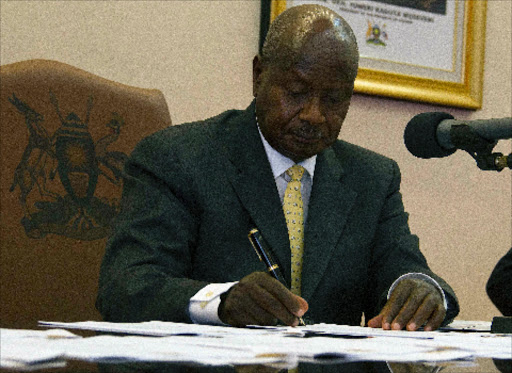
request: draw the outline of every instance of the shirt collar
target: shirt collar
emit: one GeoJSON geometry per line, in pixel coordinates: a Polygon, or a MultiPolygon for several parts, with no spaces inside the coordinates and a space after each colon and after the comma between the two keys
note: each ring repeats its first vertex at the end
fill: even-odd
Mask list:
{"type": "MultiPolygon", "coordinates": [[[[263,135],[258,124],[258,130],[268,159],[270,163],[274,178],[275,179],[282,175],[289,168],[296,164],[293,160],[283,155],[273,148],[267,141],[263,135]]],[[[302,161],[297,163],[305,168],[309,174],[312,180],[313,179],[316,163],[317,155],[315,155],[302,161]]]]}

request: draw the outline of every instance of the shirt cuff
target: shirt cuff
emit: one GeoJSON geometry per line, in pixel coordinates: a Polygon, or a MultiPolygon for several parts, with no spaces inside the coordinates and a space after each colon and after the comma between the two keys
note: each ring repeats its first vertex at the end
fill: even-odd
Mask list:
{"type": "Polygon", "coordinates": [[[396,287],[400,281],[407,278],[423,280],[435,286],[440,292],[442,296],[443,300],[443,304],[446,310],[448,310],[447,298],[446,297],[444,291],[440,285],[439,286],[438,282],[431,277],[425,274],[421,273],[409,273],[401,276],[392,284],[388,292],[387,296],[388,300],[392,292],[396,287]]]}
{"type": "Polygon", "coordinates": [[[201,289],[190,299],[188,311],[189,311],[189,315],[193,323],[198,324],[225,325],[220,319],[218,315],[218,308],[221,302],[220,295],[228,290],[238,282],[230,282],[228,283],[213,283],[208,285],[201,289]]]}

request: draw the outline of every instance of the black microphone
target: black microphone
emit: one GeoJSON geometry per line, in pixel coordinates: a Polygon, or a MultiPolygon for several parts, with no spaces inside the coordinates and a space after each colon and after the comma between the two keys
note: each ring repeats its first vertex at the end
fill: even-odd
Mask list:
{"type": "Polygon", "coordinates": [[[447,156],[453,154],[457,149],[461,149],[471,152],[477,152],[483,148],[492,149],[499,139],[508,139],[512,138],[512,118],[507,118],[480,120],[465,121],[455,120],[453,116],[447,113],[441,112],[430,112],[417,115],[410,120],[405,129],[404,136],[404,141],[407,148],[414,156],[421,158],[438,158],[447,156]]]}

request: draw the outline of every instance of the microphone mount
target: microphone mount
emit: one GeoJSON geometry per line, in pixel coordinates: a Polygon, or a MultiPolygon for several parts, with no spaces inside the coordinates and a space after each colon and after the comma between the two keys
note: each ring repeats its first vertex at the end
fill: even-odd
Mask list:
{"type": "Polygon", "coordinates": [[[478,167],[482,170],[492,170],[500,172],[507,167],[512,169],[512,152],[508,156],[501,153],[491,153],[497,142],[497,141],[488,140],[480,136],[472,130],[469,125],[453,125],[450,130],[450,138],[454,146],[469,153],[476,161],[478,167]]]}

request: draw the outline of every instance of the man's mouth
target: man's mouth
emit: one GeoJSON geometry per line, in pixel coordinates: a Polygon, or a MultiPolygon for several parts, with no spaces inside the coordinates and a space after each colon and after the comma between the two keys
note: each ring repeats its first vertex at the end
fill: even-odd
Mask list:
{"type": "Polygon", "coordinates": [[[317,127],[307,126],[302,126],[292,130],[292,134],[301,141],[306,142],[315,142],[321,139],[322,137],[322,131],[316,128],[317,127]]]}

